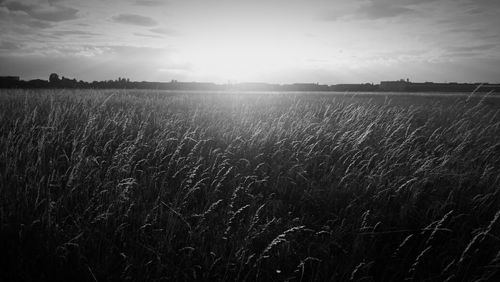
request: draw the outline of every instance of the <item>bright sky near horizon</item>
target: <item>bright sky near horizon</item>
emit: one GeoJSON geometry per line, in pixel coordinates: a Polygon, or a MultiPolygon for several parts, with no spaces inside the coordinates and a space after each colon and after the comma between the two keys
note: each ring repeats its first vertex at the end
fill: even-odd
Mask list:
{"type": "Polygon", "coordinates": [[[372,82],[409,78],[414,81],[500,82],[500,0],[250,0],[85,0],[24,0],[18,1],[0,0],[0,75],[18,75],[25,79],[40,78],[47,79],[51,71],[67,77],[91,81],[127,77],[133,80],[168,81],[175,79],[180,81],[255,82],[290,83],[294,82],[345,83],[372,82]]]}

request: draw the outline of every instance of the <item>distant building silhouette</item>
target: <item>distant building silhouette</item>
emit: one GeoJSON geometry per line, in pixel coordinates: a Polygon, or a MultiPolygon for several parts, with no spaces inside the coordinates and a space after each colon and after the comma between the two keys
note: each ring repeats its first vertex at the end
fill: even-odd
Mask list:
{"type": "Polygon", "coordinates": [[[350,91],[368,92],[373,91],[378,91],[379,89],[378,85],[377,85],[370,83],[366,83],[364,84],[341,84],[331,85],[330,87],[330,91],[343,91],[341,92],[350,91]]]}
{"type": "Polygon", "coordinates": [[[404,91],[406,90],[408,85],[410,84],[409,79],[405,80],[402,79],[398,81],[381,81],[379,86],[379,90],[382,91],[404,91]]]}

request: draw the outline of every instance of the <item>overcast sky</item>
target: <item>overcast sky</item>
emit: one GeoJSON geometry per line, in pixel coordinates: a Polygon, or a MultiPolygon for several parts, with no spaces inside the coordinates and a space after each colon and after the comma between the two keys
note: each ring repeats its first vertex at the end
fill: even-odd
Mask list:
{"type": "Polygon", "coordinates": [[[47,79],[52,71],[64,76],[91,81],[127,77],[133,80],[168,81],[175,79],[182,81],[244,82],[253,81],[281,83],[299,82],[340,83],[375,82],[405,78],[416,81],[500,82],[500,0],[230,0],[32,0],[20,1],[0,0],[0,75],[18,75],[25,79],[40,78],[47,79]]]}

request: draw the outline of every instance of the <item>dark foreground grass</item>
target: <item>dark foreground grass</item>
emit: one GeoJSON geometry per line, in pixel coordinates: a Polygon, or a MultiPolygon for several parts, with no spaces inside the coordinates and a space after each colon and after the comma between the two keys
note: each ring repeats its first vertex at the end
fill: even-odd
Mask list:
{"type": "Polygon", "coordinates": [[[5,281],[275,281],[279,280],[300,281],[483,281],[500,279],[500,109],[487,100],[459,98],[338,96],[295,94],[286,95],[174,94],[147,92],[98,92],[3,91],[0,96],[0,280],[5,281]]]}

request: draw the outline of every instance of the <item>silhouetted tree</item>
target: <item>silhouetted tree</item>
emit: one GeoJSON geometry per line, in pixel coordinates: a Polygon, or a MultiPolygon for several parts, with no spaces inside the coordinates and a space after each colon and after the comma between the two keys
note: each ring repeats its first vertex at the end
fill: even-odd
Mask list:
{"type": "Polygon", "coordinates": [[[58,74],[54,73],[51,73],[49,77],[49,82],[51,83],[55,83],[59,82],[59,78],[58,74]]]}

